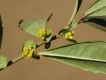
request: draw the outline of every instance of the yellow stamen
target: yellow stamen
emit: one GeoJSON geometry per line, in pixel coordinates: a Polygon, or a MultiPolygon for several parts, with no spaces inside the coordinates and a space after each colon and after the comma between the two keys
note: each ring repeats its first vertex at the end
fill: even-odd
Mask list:
{"type": "Polygon", "coordinates": [[[45,40],[45,36],[47,35],[47,31],[44,29],[40,29],[38,32],[38,37],[42,39],[43,40],[45,40]]]}
{"type": "Polygon", "coordinates": [[[26,47],[24,47],[22,52],[22,56],[25,58],[31,58],[34,52],[34,49],[30,46],[26,47]]]}
{"type": "Polygon", "coordinates": [[[31,58],[33,56],[34,50],[33,48],[29,53],[26,58],[31,58]]]}
{"type": "Polygon", "coordinates": [[[44,28],[40,29],[39,29],[37,33],[38,33],[38,37],[42,39],[44,42],[45,40],[51,33],[49,32],[44,28]]]}
{"type": "Polygon", "coordinates": [[[73,39],[74,38],[73,35],[74,37],[74,32],[72,31],[65,33],[64,36],[65,39],[73,39]]]}

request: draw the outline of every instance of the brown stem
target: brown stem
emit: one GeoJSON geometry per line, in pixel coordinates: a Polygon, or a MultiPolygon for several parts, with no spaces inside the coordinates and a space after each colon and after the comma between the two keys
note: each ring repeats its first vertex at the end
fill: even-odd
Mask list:
{"type": "Polygon", "coordinates": [[[13,65],[12,64],[17,62],[23,59],[22,55],[19,55],[19,56],[9,61],[7,66],[13,65]]]}
{"type": "MultiPolygon", "coordinates": [[[[8,67],[13,64],[23,59],[22,55],[19,55],[19,56],[9,61],[8,62],[7,67],[8,67]]],[[[50,41],[52,41],[60,38],[60,36],[58,36],[54,35],[54,39],[50,41]]],[[[45,43],[44,41],[42,44],[41,42],[38,46],[37,44],[37,48],[38,48],[44,45],[45,43]]],[[[35,56],[35,57],[35,59],[39,59],[37,58],[36,57],[37,57],[39,56],[35,56]]],[[[5,68],[4,67],[4,69],[5,69],[5,68]]],[[[3,70],[3,69],[2,68],[2,70],[3,70]]]]}

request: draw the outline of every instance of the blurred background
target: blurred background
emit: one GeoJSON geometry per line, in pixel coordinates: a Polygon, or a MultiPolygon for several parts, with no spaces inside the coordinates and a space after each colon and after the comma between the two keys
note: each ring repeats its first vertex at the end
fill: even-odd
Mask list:
{"type": "MultiPolygon", "coordinates": [[[[7,55],[8,58],[11,59],[21,54],[21,50],[23,42],[29,39],[35,39],[35,37],[29,35],[20,30],[18,26],[18,22],[23,19],[37,19],[41,18],[46,17],[51,13],[54,13],[54,15],[48,25],[48,27],[52,28],[54,32],[55,33],[67,24],[70,18],[74,7],[75,1],[76,0],[0,0],[0,12],[2,19],[3,24],[3,28],[4,32],[3,33],[2,48],[0,49],[0,53],[4,53],[2,54],[7,55]]],[[[52,60],[44,57],[40,57],[42,58],[40,60],[28,59],[24,59],[9,67],[2,71],[0,71],[0,80],[106,80],[106,75],[102,74],[96,74],[89,72],[83,71],[77,68],[72,67],[52,60]]],[[[106,33],[89,26],[89,25],[84,24],[80,24],[78,28],[75,31],[75,38],[78,42],[89,41],[97,41],[99,40],[106,41],[106,33]]],[[[81,16],[95,0],[83,0],[83,2],[81,8],[81,9],[76,17],[78,20],[81,16]]],[[[59,46],[66,44],[68,44],[68,42],[60,39],[61,40],[54,41],[52,44],[51,48],[59,46]]],[[[38,43],[40,43],[39,39],[34,40],[38,43]]],[[[42,46],[39,50],[44,50],[42,46]]]]}

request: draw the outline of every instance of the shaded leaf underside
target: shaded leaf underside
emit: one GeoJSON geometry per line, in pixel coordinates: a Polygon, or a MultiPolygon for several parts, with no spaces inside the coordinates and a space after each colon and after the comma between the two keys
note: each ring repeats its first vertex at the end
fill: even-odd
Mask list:
{"type": "Polygon", "coordinates": [[[91,26],[103,31],[106,31],[106,0],[98,0],[86,11],[82,20],[84,21],[84,23],[91,25],[91,26]]]}
{"type": "Polygon", "coordinates": [[[106,16],[96,16],[94,17],[87,17],[84,19],[84,23],[88,24],[100,30],[105,31],[106,31],[106,16]]]}

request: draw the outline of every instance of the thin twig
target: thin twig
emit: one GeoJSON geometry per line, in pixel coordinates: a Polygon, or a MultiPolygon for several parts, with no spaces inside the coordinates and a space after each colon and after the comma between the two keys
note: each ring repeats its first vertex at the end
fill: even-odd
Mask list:
{"type": "MultiPolygon", "coordinates": [[[[8,61],[7,67],[9,67],[11,65],[23,59],[24,57],[22,55],[17,56],[16,58],[13,58],[12,60],[8,61]]],[[[50,41],[53,41],[60,38],[61,37],[59,36],[58,35],[56,36],[56,35],[54,35],[56,37],[54,39],[50,41]]],[[[41,47],[42,46],[45,44],[45,42],[41,43],[39,45],[37,45],[37,48],[41,47]]],[[[4,69],[6,69],[4,68],[4,69]]],[[[36,56],[35,56],[36,57],[36,56]]],[[[36,58],[37,59],[37,58],[36,58]]],[[[3,70],[3,69],[2,70],[3,70]]]]}

